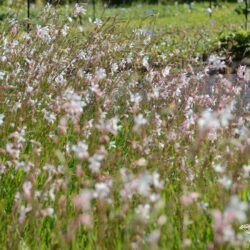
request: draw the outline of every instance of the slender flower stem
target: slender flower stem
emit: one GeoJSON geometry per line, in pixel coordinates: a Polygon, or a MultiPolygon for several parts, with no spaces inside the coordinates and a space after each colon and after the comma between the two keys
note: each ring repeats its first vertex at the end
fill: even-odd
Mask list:
{"type": "Polygon", "coordinates": [[[247,31],[248,27],[248,0],[245,0],[245,28],[247,31]]]}
{"type": "Polygon", "coordinates": [[[93,12],[93,20],[95,20],[96,16],[96,1],[94,0],[92,0],[93,12]]]}
{"type": "Polygon", "coordinates": [[[30,0],[27,0],[27,15],[28,21],[27,28],[28,32],[30,30],[30,26],[29,22],[30,18],[30,0]]]}

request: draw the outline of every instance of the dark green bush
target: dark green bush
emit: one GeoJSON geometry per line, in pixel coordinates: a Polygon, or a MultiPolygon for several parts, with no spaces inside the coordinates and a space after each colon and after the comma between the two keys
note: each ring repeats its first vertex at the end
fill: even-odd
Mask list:
{"type": "Polygon", "coordinates": [[[241,5],[237,6],[237,8],[235,10],[236,13],[239,14],[244,14],[245,15],[247,11],[249,15],[250,13],[250,9],[246,9],[244,5],[241,5]]]}
{"type": "Polygon", "coordinates": [[[221,48],[225,49],[228,52],[232,55],[234,59],[239,60],[246,56],[250,56],[250,32],[243,30],[242,31],[226,33],[221,34],[219,40],[221,44],[221,48]]]}
{"type": "Polygon", "coordinates": [[[136,2],[141,3],[156,4],[161,1],[159,0],[144,0],[140,1],[132,0],[102,0],[103,3],[108,5],[109,6],[113,6],[128,5],[132,4],[133,2],[136,3],[136,2]]]}

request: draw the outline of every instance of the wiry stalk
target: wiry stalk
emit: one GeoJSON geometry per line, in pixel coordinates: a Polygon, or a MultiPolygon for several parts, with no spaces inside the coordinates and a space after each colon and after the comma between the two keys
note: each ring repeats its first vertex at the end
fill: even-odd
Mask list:
{"type": "Polygon", "coordinates": [[[30,15],[30,0],[27,0],[27,13],[28,23],[27,28],[29,31],[30,27],[29,23],[30,15]]]}
{"type": "Polygon", "coordinates": [[[245,0],[245,28],[247,31],[248,27],[248,0],[245,0]]]}
{"type": "Polygon", "coordinates": [[[96,16],[96,4],[95,0],[92,0],[93,12],[93,20],[95,20],[96,16]]]}

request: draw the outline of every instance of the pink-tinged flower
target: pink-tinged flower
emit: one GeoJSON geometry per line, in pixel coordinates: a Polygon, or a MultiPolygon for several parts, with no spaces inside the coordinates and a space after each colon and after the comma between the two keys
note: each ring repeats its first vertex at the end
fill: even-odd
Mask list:
{"type": "Polygon", "coordinates": [[[32,183],[30,181],[26,181],[25,183],[24,181],[23,188],[23,194],[24,198],[28,200],[30,199],[32,194],[31,195],[32,189],[32,183]]]}
{"type": "Polygon", "coordinates": [[[98,84],[92,84],[90,90],[91,88],[91,90],[95,95],[99,97],[103,95],[103,93],[98,84]]]}
{"type": "Polygon", "coordinates": [[[117,135],[119,131],[122,127],[119,124],[120,121],[118,117],[114,117],[108,120],[101,119],[98,125],[96,126],[100,131],[105,132],[112,133],[113,135],[117,135]]]}
{"type": "Polygon", "coordinates": [[[81,6],[78,4],[76,4],[75,7],[74,14],[72,15],[77,16],[84,14],[86,14],[86,9],[81,6]]]}
{"type": "Polygon", "coordinates": [[[234,222],[241,222],[241,223],[245,222],[247,218],[246,213],[249,207],[247,203],[239,200],[238,196],[234,195],[230,199],[229,203],[226,208],[223,212],[216,210],[213,211],[212,214],[214,218],[213,229],[214,230],[215,242],[219,243],[228,242],[233,242],[237,239],[236,238],[235,232],[232,226],[234,222]]]}
{"type": "Polygon", "coordinates": [[[7,143],[6,146],[6,151],[12,158],[17,159],[18,159],[20,155],[20,151],[21,152],[19,148],[16,148],[14,144],[12,143],[7,143]]]}
{"type": "Polygon", "coordinates": [[[101,27],[103,25],[103,21],[99,18],[96,18],[94,22],[93,22],[97,27],[101,27]]]}
{"type": "Polygon", "coordinates": [[[54,209],[50,207],[43,209],[40,211],[42,216],[45,217],[47,216],[52,217],[54,214],[54,209]]]}
{"type": "Polygon", "coordinates": [[[93,223],[93,219],[92,219],[91,215],[87,214],[83,214],[79,216],[79,223],[87,227],[87,228],[91,228],[93,223]]]}
{"type": "Polygon", "coordinates": [[[233,195],[230,199],[228,206],[226,207],[225,212],[226,217],[230,217],[230,215],[234,214],[233,217],[233,219],[237,220],[242,223],[246,222],[247,218],[246,212],[248,211],[249,207],[248,203],[244,202],[241,201],[237,195],[233,195]]]}
{"type": "Polygon", "coordinates": [[[50,35],[50,30],[48,26],[42,27],[39,25],[37,27],[37,37],[38,37],[44,41],[46,42],[50,42],[52,39],[50,35]]]}
{"type": "Polygon", "coordinates": [[[67,122],[68,122],[66,117],[63,117],[60,121],[58,127],[58,128],[60,132],[65,134],[67,131],[67,122]]]}
{"type": "Polygon", "coordinates": [[[192,241],[190,239],[186,238],[183,240],[183,243],[184,247],[189,247],[192,243],[192,241]]]}
{"type": "Polygon", "coordinates": [[[29,207],[21,206],[19,213],[19,221],[21,224],[24,223],[24,222],[26,218],[26,214],[30,212],[31,210],[32,212],[32,207],[28,206],[29,207]]]}
{"type": "Polygon", "coordinates": [[[237,76],[239,79],[243,79],[245,74],[246,68],[246,66],[244,66],[240,65],[237,69],[237,76]]]}
{"type": "Polygon", "coordinates": [[[157,223],[159,226],[163,226],[167,221],[167,217],[164,215],[162,215],[158,218],[157,223]]]}
{"type": "Polygon", "coordinates": [[[199,194],[195,192],[190,192],[192,193],[189,193],[185,195],[184,194],[181,198],[181,203],[186,206],[188,206],[192,204],[199,198],[199,194]]]}
{"type": "Polygon", "coordinates": [[[2,164],[0,164],[0,174],[4,174],[6,170],[6,166],[2,164]]]}
{"type": "Polygon", "coordinates": [[[149,243],[152,245],[156,245],[158,242],[160,238],[161,234],[160,230],[157,229],[155,230],[149,234],[148,239],[149,243]]]}
{"type": "Polygon", "coordinates": [[[223,214],[220,211],[216,210],[215,211],[214,210],[212,214],[213,216],[215,221],[213,225],[214,233],[215,237],[215,241],[217,242],[221,242],[222,240],[223,232],[225,227],[223,218],[223,214]]]}
{"type": "Polygon", "coordinates": [[[244,74],[244,79],[248,84],[250,81],[250,69],[248,68],[246,68],[245,75],[244,74]]]}
{"type": "Polygon", "coordinates": [[[78,117],[82,114],[83,110],[83,109],[86,105],[86,104],[82,99],[82,97],[75,93],[75,92],[72,88],[68,88],[64,93],[63,97],[65,100],[65,102],[62,107],[66,111],[68,115],[74,117],[78,117]]]}
{"type": "Polygon", "coordinates": [[[91,208],[91,202],[93,198],[93,190],[87,189],[85,189],[78,195],[73,198],[73,202],[77,209],[80,210],[85,211],[89,211],[91,208]]]}
{"type": "Polygon", "coordinates": [[[52,112],[47,111],[46,109],[42,109],[43,115],[44,113],[44,118],[49,122],[47,123],[53,124],[56,119],[56,114],[52,112]]]}
{"type": "Polygon", "coordinates": [[[139,159],[134,163],[139,167],[143,167],[147,166],[147,160],[145,158],[141,158],[139,159]]]}

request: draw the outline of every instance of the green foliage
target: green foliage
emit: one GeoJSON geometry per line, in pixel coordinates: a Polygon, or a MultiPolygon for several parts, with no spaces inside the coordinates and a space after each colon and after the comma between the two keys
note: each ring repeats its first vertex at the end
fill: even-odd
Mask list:
{"type": "Polygon", "coordinates": [[[240,15],[240,14],[244,14],[244,16],[247,12],[249,14],[250,13],[250,9],[248,8],[249,9],[244,8],[246,7],[242,5],[238,5],[235,10],[236,13],[240,15]]]}
{"type": "Polygon", "coordinates": [[[239,60],[243,58],[245,56],[249,55],[250,43],[250,32],[243,30],[236,32],[225,32],[221,34],[219,40],[221,44],[221,48],[225,49],[228,52],[232,55],[234,59],[239,60]]]}
{"type": "MultiPolygon", "coordinates": [[[[9,19],[13,18],[15,14],[15,10],[11,8],[7,8],[6,6],[1,6],[0,11],[0,21],[3,21],[5,19],[9,19]]],[[[1,1],[0,3],[1,5],[1,1]]]]}

